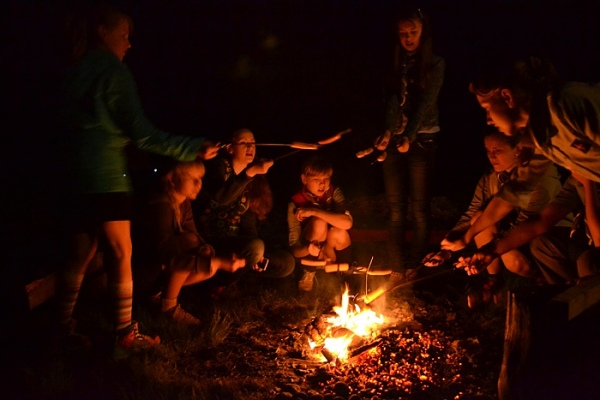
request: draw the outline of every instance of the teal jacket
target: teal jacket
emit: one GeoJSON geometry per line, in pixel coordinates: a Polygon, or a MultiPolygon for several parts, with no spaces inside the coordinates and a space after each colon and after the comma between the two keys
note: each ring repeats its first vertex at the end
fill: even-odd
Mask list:
{"type": "Polygon", "coordinates": [[[127,167],[125,148],[129,141],[136,145],[139,149],[171,157],[181,161],[191,161],[195,159],[204,139],[171,135],[156,128],[144,115],[134,80],[128,68],[114,54],[101,50],[94,50],[85,55],[83,59],[70,70],[66,81],[64,114],[67,156],[71,158],[73,176],[63,178],[72,180],[76,190],[82,193],[129,192],[133,189],[127,167]]]}

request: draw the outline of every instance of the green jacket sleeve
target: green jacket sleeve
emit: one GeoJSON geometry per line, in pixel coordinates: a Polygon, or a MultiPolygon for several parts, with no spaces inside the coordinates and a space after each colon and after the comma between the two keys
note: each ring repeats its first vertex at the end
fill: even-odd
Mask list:
{"type": "Polygon", "coordinates": [[[135,144],[139,149],[171,157],[181,161],[193,161],[205,139],[171,135],[158,129],[145,117],[134,80],[129,70],[124,64],[122,68],[116,69],[106,81],[105,101],[114,120],[118,123],[125,133],[135,144]]]}

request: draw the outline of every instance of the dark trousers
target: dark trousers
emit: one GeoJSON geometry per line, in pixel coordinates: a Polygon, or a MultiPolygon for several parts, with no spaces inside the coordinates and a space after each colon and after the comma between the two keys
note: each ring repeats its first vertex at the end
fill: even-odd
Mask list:
{"type": "Polygon", "coordinates": [[[419,135],[420,139],[411,144],[409,150],[405,153],[400,153],[396,150],[393,141],[388,148],[388,155],[382,166],[386,198],[389,209],[388,227],[389,231],[388,250],[388,264],[394,271],[401,272],[408,268],[414,268],[426,253],[431,230],[431,188],[434,165],[435,153],[437,145],[434,135],[419,135]],[[405,235],[409,221],[409,208],[412,220],[413,237],[409,252],[406,248],[405,235]]]}

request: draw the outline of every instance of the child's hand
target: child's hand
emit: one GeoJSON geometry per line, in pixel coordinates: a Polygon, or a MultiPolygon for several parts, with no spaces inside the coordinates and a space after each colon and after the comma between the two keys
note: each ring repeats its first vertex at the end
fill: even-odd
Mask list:
{"type": "Polygon", "coordinates": [[[310,217],[314,216],[314,211],[312,210],[314,209],[298,208],[295,213],[295,217],[301,222],[310,217]]]}
{"type": "Polygon", "coordinates": [[[458,251],[464,249],[467,245],[465,242],[464,237],[460,237],[453,240],[452,240],[448,238],[443,239],[441,243],[441,249],[445,250],[454,251],[458,251]]]}
{"type": "Polygon", "coordinates": [[[380,151],[384,151],[387,147],[389,143],[391,135],[391,132],[386,130],[382,136],[377,137],[374,143],[374,147],[378,150],[380,151]]]}
{"type": "Polygon", "coordinates": [[[400,153],[404,153],[408,151],[410,147],[410,142],[408,138],[409,137],[403,136],[400,141],[401,142],[397,144],[397,149],[400,153]]]}
{"type": "Polygon", "coordinates": [[[312,242],[308,244],[308,251],[311,256],[318,257],[321,251],[321,249],[319,245],[312,242]]]}
{"type": "Polygon", "coordinates": [[[206,141],[204,142],[203,142],[199,150],[197,155],[200,159],[204,160],[208,160],[213,158],[217,155],[219,150],[222,147],[217,143],[216,145],[214,144],[210,141],[206,141]]]}
{"type": "Polygon", "coordinates": [[[483,253],[476,253],[471,257],[459,257],[458,261],[454,264],[456,268],[462,268],[466,271],[468,275],[474,275],[478,274],[487,268],[487,267],[493,260],[493,256],[487,255],[483,253]]]}
{"type": "Polygon", "coordinates": [[[236,255],[238,254],[233,253],[230,260],[230,265],[228,271],[229,272],[235,272],[239,269],[245,267],[246,261],[244,258],[240,258],[236,255]]]}
{"type": "Polygon", "coordinates": [[[272,160],[261,160],[249,166],[246,170],[246,175],[250,178],[251,178],[258,174],[266,174],[269,169],[274,163],[272,160]]]}

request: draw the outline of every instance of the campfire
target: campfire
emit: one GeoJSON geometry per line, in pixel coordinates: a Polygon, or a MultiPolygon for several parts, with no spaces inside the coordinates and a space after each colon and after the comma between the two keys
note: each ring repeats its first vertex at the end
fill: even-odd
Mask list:
{"type": "MultiPolygon", "coordinates": [[[[453,338],[452,334],[439,329],[425,329],[420,323],[416,322],[410,305],[399,296],[388,299],[382,296],[377,303],[388,303],[381,315],[368,305],[359,304],[356,296],[350,296],[347,286],[336,306],[314,319],[306,326],[301,340],[305,340],[305,352],[306,364],[297,366],[308,383],[320,393],[348,398],[354,395],[364,399],[410,399],[414,398],[435,399],[439,398],[462,399],[477,398],[481,393],[476,388],[481,386],[483,377],[471,372],[477,370],[480,360],[465,355],[472,350],[479,352],[481,345],[477,339],[464,341],[453,338]]],[[[446,321],[452,326],[451,313],[446,321]]]]}
{"type": "Polygon", "coordinates": [[[364,345],[366,341],[375,339],[382,325],[386,324],[386,318],[368,307],[361,308],[357,303],[351,304],[347,285],[341,299],[341,305],[333,307],[333,314],[321,316],[321,320],[316,320],[307,328],[308,340],[312,355],[321,360],[330,362],[334,361],[341,362],[347,362],[350,355],[349,349],[364,345]]]}

